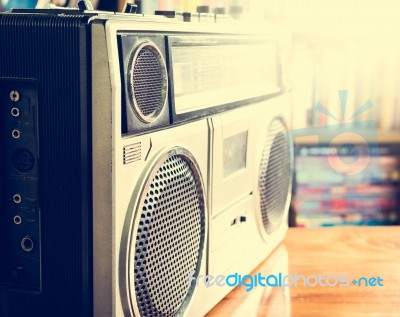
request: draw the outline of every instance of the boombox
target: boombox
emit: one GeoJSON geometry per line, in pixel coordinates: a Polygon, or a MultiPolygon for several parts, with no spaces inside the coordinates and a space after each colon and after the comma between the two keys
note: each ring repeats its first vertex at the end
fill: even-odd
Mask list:
{"type": "Polygon", "coordinates": [[[1,173],[0,242],[0,316],[203,316],[233,288],[226,285],[211,285],[201,282],[201,277],[250,273],[282,240],[286,233],[293,167],[293,150],[288,130],[289,100],[285,85],[283,49],[285,45],[277,31],[253,32],[230,23],[223,15],[200,14],[159,16],[91,11],[81,2],[78,9],[17,10],[0,14],[0,169],[1,173]]]}

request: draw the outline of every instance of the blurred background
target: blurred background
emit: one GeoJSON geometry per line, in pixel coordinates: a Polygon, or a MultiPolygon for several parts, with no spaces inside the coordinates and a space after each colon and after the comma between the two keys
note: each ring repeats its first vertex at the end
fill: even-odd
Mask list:
{"type": "MultiPolygon", "coordinates": [[[[358,1],[352,0],[208,0],[136,0],[140,13],[151,14],[156,10],[174,10],[194,12],[199,5],[209,5],[211,13],[216,8],[222,8],[241,23],[256,23],[268,33],[271,23],[290,31],[290,65],[292,117],[290,124],[294,139],[296,162],[296,177],[293,188],[294,193],[291,206],[290,225],[303,227],[349,225],[391,225],[400,223],[400,88],[400,18],[400,2],[393,0],[379,1],[371,0],[358,1]]],[[[0,10],[9,10],[13,8],[33,8],[38,4],[35,0],[1,0],[0,10]]],[[[125,1],[92,1],[95,8],[102,10],[121,11],[125,1]]],[[[75,6],[75,0],[53,0],[57,6],[75,6]]]]}

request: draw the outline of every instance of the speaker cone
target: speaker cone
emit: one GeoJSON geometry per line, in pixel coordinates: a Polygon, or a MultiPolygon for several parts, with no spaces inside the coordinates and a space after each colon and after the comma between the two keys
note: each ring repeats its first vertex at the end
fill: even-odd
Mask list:
{"type": "Polygon", "coordinates": [[[264,147],[260,165],[259,180],[258,184],[260,199],[260,206],[263,230],[268,234],[274,232],[281,224],[286,213],[288,202],[290,198],[293,167],[292,166],[292,143],[282,118],[275,118],[269,125],[267,138],[264,147]]]}
{"type": "Polygon", "coordinates": [[[130,91],[132,102],[134,112],[141,121],[145,123],[149,123],[155,121],[165,105],[166,101],[168,85],[166,65],[163,57],[157,46],[150,42],[145,42],[138,46],[132,57],[130,67],[130,77],[129,81],[130,85],[130,91]]]}
{"type": "Polygon", "coordinates": [[[190,271],[198,275],[205,238],[205,200],[201,176],[194,158],[186,151],[182,149],[173,149],[159,159],[151,171],[143,188],[139,203],[131,214],[136,218],[132,223],[129,240],[127,259],[127,276],[128,290],[127,294],[130,300],[131,310],[142,316],[173,316],[184,310],[189,302],[194,290],[194,284],[188,287],[188,278],[190,271]]]}

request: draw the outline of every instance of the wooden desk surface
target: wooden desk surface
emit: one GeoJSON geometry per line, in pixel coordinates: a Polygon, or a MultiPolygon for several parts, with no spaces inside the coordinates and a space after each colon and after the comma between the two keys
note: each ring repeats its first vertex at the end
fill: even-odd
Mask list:
{"type": "Polygon", "coordinates": [[[321,317],[360,316],[400,316],[400,227],[336,227],[311,229],[297,228],[290,228],[285,240],[269,257],[254,270],[251,274],[261,273],[265,276],[277,269],[284,274],[316,275],[321,274],[325,276],[332,275],[347,274],[349,280],[364,277],[382,277],[384,286],[360,286],[351,284],[347,287],[325,287],[321,286],[309,287],[304,287],[300,279],[300,285],[289,287],[284,291],[278,287],[257,287],[246,293],[244,286],[237,287],[224,298],[207,316],[266,316],[279,317],[300,316],[309,317],[316,316],[321,317]]]}

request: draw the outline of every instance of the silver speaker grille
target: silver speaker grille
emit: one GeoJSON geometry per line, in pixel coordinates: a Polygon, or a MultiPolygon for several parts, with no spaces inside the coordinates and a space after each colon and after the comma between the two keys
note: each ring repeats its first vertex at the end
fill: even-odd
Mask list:
{"type": "Polygon", "coordinates": [[[291,142],[285,126],[282,120],[278,118],[272,121],[269,127],[267,139],[263,151],[260,167],[259,183],[260,199],[260,204],[262,221],[265,231],[269,234],[278,228],[282,221],[290,192],[292,175],[291,160],[291,142]]]}
{"type": "Polygon", "coordinates": [[[137,48],[133,57],[131,67],[130,82],[132,99],[135,113],[141,121],[148,123],[154,121],[160,113],[165,104],[167,93],[167,88],[168,84],[166,66],[163,58],[160,52],[156,46],[150,43],[144,43],[137,48]]]}
{"type": "Polygon", "coordinates": [[[131,287],[131,293],[135,292],[137,307],[141,316],[173,316],[189,301],[194,287],[188,288],[188,274],[193,271],[198,273],[205,234],[205,204],[200,176],[198,170],[188,156],[175,154],[164,159],[155,175],[146,186],[142,203],[138,208],[140,215],[139,223],[133,234],[136,234],[136,241],[133,252],[133,267],[129,268],[130,279],[134,284],[134,291],[131,287]]]}

